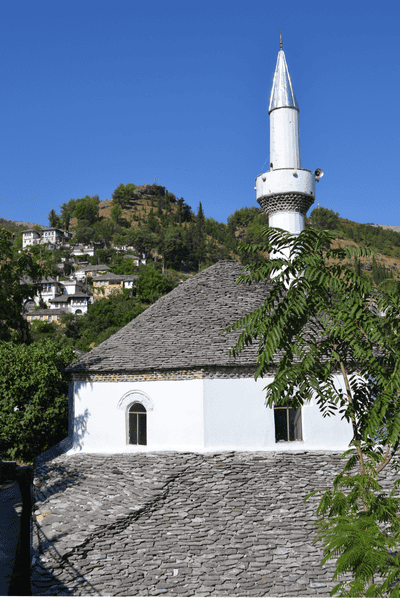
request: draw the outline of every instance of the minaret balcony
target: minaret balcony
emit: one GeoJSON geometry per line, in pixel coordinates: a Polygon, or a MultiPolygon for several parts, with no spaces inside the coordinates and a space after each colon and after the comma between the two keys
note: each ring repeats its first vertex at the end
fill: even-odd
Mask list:
{"type": "Polygon", "coordinates": [[[315,174],[309,170],[303,169],[275,169],[260,175],[256,178],[256,194],[257,200],[262,197],[278,194],[293,193],[298,193],[307,195],[314,200],[315,196],[315,174]]]}

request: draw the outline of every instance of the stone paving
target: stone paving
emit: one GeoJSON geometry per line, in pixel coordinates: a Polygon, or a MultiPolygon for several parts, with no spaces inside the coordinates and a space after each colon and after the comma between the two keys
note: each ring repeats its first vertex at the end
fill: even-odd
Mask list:
{"type": "Polygon", "coordinates": [[[322,548],[313,545],[315,513],[319,495],[303,504],[304,495],[316,489],[324,489],[339,471],[341,463],[340,455],[329,453],[246,453],[230,452],[201,454],[162,452],[112,455],[88,454],[62,455],[36,468],[34,481],[36,497],[33,543],[34,549],[32,589],[34,595],[181,596],[328,596],[332,588],[333,562],[320,567],[322,548]]]}

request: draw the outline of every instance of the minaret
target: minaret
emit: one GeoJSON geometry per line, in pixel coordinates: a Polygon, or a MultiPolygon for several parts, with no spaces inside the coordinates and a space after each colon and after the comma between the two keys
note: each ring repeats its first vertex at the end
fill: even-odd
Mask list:
{"type": "Polygon", "coordinates": [[[301,168],[299,128],[299,110],[294,93],[280,36],[280,45],[270,98],[269,110],[270,120],[270,170],[256,177],[256,191],[257,199],[262,209],[269,215],[269,226],[280,228],[297,235],[305,228],[305,215],[315,199],[315,182],[319,180],[323,173],[321,169],[317,169],[313,172],[301,168]]]}

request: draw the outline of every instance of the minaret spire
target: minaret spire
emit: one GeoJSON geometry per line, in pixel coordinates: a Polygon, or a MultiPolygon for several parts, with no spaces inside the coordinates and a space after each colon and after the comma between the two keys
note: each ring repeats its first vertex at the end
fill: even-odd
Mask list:
{"type": "Polygon", "coordinates": [[[270,98],[269,111],[269,115],[274,109],[285,107],[294,108],[299,110],[296,100],[286,60],[285,54],[282,47],[282,38],[281,38],[277,61],[273,81],[270,98]]]}
{"type": "Polygon", "coordinates": [[[315,183],[322,175],[322,171],[318,169],[314,172],[301,168],[299,126],[299,110],[296,100],[282,44],[282,35],[280,32],[280,46],[273,81],[269,105],[270,127],[270,170],[258,176],[256,180],[256,186],[257,200],[269,217],[269,225],[286,230],[293,234],[299,234],[304,227],[306,213],[315,199],[315,183]]]}

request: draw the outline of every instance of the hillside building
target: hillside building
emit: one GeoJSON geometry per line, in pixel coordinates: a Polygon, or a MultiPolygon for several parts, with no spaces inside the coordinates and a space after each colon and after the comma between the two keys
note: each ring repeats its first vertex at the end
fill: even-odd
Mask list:
{"type": "Polygon", "coordinates": [[[134,283],[139,279],[139,275],[118,275],[110,272],[100,275],[98,275],[92,278],[94,300],[106,297],[113,294],[122,292],[125,289],[134,289],[134,283]]]}
{"type": "Polygon", "coordinates": [[[32,245],[49,244],[49,247],[58,247],[64,245],[73,235],[73,233],[65,231],[59,228],[47,227],[43,227],[40,231],[35,229],[27,229],[22,232],[22,245],[23,249],[32,245]]]}

